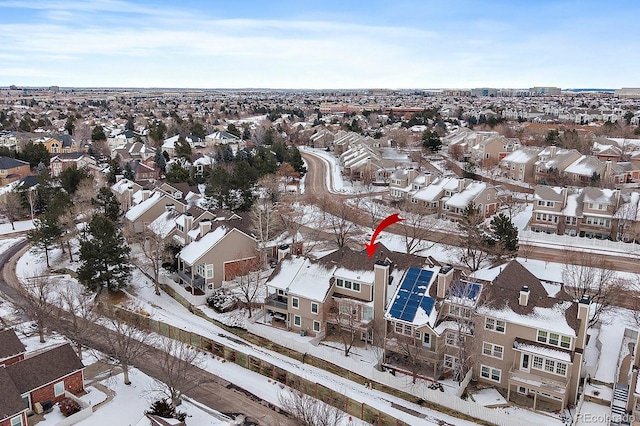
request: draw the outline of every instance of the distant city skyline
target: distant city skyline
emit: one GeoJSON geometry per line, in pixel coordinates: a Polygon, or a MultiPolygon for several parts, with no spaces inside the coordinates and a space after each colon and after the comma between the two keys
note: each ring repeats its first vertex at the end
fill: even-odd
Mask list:
{"type": "Polygon", "coordinates": [[[553,1],[514,2],[509,0],[471,1],[341,1],[306,2],[220,1],[186,0],[179,2],[101,0],[97,1],[47,0],[0,1],[0,86],[16,86],[204,88],[346,89],[471,88],[475,87],[518,88],[553,86],[563,88],[603,88],[640,87],[640,43],[636,29],[640,6],[637,2],[553,1]]]}

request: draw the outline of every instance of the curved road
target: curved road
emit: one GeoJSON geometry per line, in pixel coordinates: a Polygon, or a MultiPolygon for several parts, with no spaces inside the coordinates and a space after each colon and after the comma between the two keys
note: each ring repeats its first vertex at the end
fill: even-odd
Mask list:
{"type": "MultiPolygon", "coordinates": [[[[350,198],[350,195],[340,194],[333,194],[327,187],[325,177],[328,172],[328,165],[326,161],[315,155],[301,149],[301,154],[307,164],[307,172],[305,180],[306,193],[320,198],[323,194],[331,194],[332,198],[339,198],[343,199],[350,198]]],[[[569,250],[565,248],[542,247],[534,245],[521,244],[521,248],[519,256],[539,260],[550,262],[561,262],[565,259],[566,255],[569,250]]],[[[634,258],[614,253],[610,254],[603,254],[593,253],[594,258],[604,258],[613,265],[617,270],[634,273],[640,273],[640,268],[638,265],[640,258],[634,258]]],[[[432,231],[427,239],[431,241],[446,244],[455,245],[456,240],[456,236],[451,234],[437,231],[432,231]]],[[[396,234],[402,235],[401,227],[397,226],[393,226],[385,230],[396,234]]],[[[361,220],[359,224],[366,227],[370,225],[361,220]]],[[[311,202],[314,200],[310,197],[306,198],[311,202]]]]}

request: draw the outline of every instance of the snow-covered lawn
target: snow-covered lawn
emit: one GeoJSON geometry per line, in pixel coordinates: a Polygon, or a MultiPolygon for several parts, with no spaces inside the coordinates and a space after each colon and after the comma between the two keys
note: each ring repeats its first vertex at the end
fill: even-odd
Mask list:
{"type": "MultiPolygon", "coordinates": [[[[108,388],[115,394],[114,398],[98,408],[89,418],[78,423],[79,426],[97,426],[134,425],[144,416],[144,412],[149,409],[152,402],[161,398],[162,394],[156,391],[157,386],[155,380],[134,368],[130,372],[131,385],[125,385],[121,374],[109,377],[99,382],[108,388]]],[[[213,416],[204,411],[198,404],[186,400],[179,406],[178,411],[186,412],[188,416],[186,422],[189,426],[218,426],[231,424],[223,415],[213,416]]],[[[105,400],[107,396],[102,392],[92,387],[87,387],[88,392],[82,399],[95,405],[105,400]]],[[[45,420],[38,424],[44,426],[53,426],[64,418],[56,405],[53,411],[45,416],[45,420]]]]}
{"type": "Polygon", "coordinates": [[[18,232],[23,232],[28,231],[34,228],[33,221],[29,220],[14,222],[14,227],[9,223],[0,223],[0,235],[8,234],[18,232]]]}

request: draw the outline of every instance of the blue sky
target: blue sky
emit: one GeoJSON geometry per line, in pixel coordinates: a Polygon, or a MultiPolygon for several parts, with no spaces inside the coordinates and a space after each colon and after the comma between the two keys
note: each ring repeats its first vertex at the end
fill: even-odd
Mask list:
{"type": "Polygon", "coordinates": [[[640,87],[640,1],[571,1],[499,0],[478,1],[402,0],[381,1],[323,0],[306,1],[188,0],[177,1],[63,0],[0,0],[0,86],[15,85],[96,87],[291,88],[441,88],[558,86],[564,88],[605,88],[640,87]]]}

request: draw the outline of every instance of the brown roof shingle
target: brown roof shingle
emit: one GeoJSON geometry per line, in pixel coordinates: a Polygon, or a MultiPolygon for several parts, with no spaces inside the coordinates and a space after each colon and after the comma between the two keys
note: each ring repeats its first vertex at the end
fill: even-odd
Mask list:
{"type": "MultiPolygon", "coordinates": [[[[515,259],[506,264],[498,276],[488,285],[484,286],[483,292],[485,305],[499,309],[507,306],[516,313],[520,315],[531,315],[535,307],[551,308],[558,303],[572,301],[571,297],[562,290],[553,297],[550,297],[540,280],[536,277],[515,259]],[[519,301],[520,291],[523,286],[527,286],[530,292],[527,306],[520,306],[519,301]]],[[[577,305],[574,301],[565,312],[565,317],[569,326],[578,332],[580,322],[577,318],[577,305]]]]}
{"type": "Polygon", "coordinates": [[[8,358],[17,355],[26,351],[25,347],[12,329],[8,329],[0,331],[0,360],[8,358]]]}
{"type": "Polygon", "coordinates": [[[6,418],[12,417],[27,409],[24,404],[20,393],[8,372],[7,372],[5,368],[0,368],[0,421],[6,418]]]}
{"type": "Polygon", "coordinates": [[[6,369],[21,394],[34,390],[77,371],[84,369],[84,366],[74,351],[68,343],[67,344],[51,349],[19,362],[7,366],[6,369]]]}

